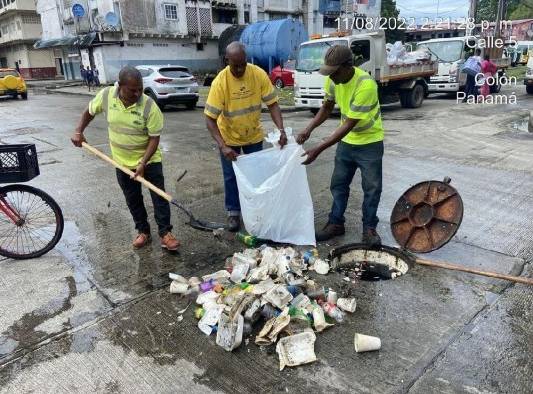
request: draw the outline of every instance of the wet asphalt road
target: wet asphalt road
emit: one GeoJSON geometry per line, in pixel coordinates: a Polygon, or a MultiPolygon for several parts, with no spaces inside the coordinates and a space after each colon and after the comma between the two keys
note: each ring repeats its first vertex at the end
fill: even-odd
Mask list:
{"type": "MultiPolygon", "coordinates": [[[[180,322],[176,315],[188,302],[168,293],[168,272],[177,272],[187,276],[207,273],[223,268],[223,258],[242,247],[229,239],[218,241],[211,235],[186,228],[184,216],[173,210],[174,231],[183,244],[179,255],[163,253],[156,242],[142,251],[133,251],[129,246],[135,232],[112,168],[88,154],[71,146],[68,139],[87,101],[86,97],[41,94],[24,101],[0,101],[0,143],[36,143],[42,175],[29,183],[49,192],[61,204],[66,222],[64,236],[56,249],[40,259],[26,261],[0,260],[0,392],[219,392],[504,393],[530,393],[533,386],[533,288],[471,275],[419,267],[393,282],[361,282],[351,289],[358,302],[358,309],[345,323],[318,335],[316,350],[318,363],[279,372],[277,356],[273,349],[259,349],[251,342],[228,354],[197,329],[191,306],[180,322]],[[353,335],[356,331],[381,337],[383,346],[380,352],[358,354],[353,351],[353,335]]],[[[532,277],[533,138],[521,130],[533,100],[517,85],[518,105],[480,106],[457,105],[453,99],[441,96],[427,100],[422,108],[408,111],[395,106],[383,108],[386,131],[386,152],[384,160],[384,190],[379,212],[379,230],[386,244],[395,245],[389,230],[389,217],[395,202],[409,186],[428,179],[441,180],[448,175],[464,200],[464,221],[451,243],[427,256],[483,269],[532,277]]],[[[205,128],[201,110],[189,111],[175,108],[165,111],[166,125],[162,140],[167,190],[203,218],[224,220],[221,171],[218,154],[205,128]],[[176,185],[175,180],[186,168],[187,176],[176,185]]],[[[329,185],[335,150],[329,149],[308,170],[318,227],[325,222],[331,201],[329,185]]],[[[334,246],[359,240],[361,193],[357,174],[347,214],[347,235],[319,248],[323,256],[334,246]]],[[[86,133],[90,143],[107,152],[105,123],[98,118],[86,133]]],[[[299,130],[311,119],[306,112],[285,115],[285,124],[299,130]]],[[[339,120],[331,119],[312,136],[311,144],[326,136],[339,120]]],[[[319,280],[335,288],[347,286],[336,273],[319,280]]],[[[265,115],[267,128],[272,124],[265,115]]]]}

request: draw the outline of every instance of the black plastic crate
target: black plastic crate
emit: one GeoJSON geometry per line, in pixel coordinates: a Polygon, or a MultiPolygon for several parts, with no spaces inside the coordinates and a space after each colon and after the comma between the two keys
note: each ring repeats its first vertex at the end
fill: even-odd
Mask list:
{"type": "Polygon", "coordinates": [[[0,183],[10,183],[25,182],[34,178],[40,174],[36,149],[34,144],[13,144],[11,145],[0,145],[0,183]]]}

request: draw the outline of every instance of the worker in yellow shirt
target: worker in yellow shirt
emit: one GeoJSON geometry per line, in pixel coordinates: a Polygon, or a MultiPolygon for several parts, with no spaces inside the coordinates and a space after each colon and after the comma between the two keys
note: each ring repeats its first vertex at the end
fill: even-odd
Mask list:
{"type": "Polygon", "coordinates": [[[376,230],[378,222],[377,212],[382,190],[382,159],[384,151],[383,139],[384,135],[377,86],[376,82],[367,72],[354,66],[352,50],[348,46],[336,45],[328,49],[325,56],[324,63],[319,72],[326,76],[324,88],[326,93],[324,103],[320,110],[304,131],[298,135],[297,142],[301,144],[308,140],[313,130],[324,122],[330,115],[337,103],[341,112],[341,123],[331,136],[305,152],[307,158],[303,164],[311,164],[325,150],[331,146],[337,144],[334,169],[330,187],[333,197],[333,203],[328,222],[324,228],[316,234],[316,241],[325,241],[345,233],[344,216],[350,192],[350,185],[357,169],[361,170],[362,186],[364,197],[362,207],[362,219],[363,229],[362,242],[371,246],[381,246],[381,239],[376,230]]]}
{"type": "MultiPolygon", "coordinates": [[[[164,181],[161,150],[159,148],[160,135],[163,128],[164,120],[161,111],[151,98],[144,94],[142,77],[139,71],[132,67],[126,66],[120,71],[119,76],[118,86],[110,87],[101,90],[89,104],[88,108],[84,112],[74,134],[71,139],[74,145],[80,147],[85,140],[83,132],[97,114],[104,112],[108,124],[109,140],[113,159],[123,166],[135,171],[135,176],[132,178],[118,169],[116,171],[118,182],[125,196],[128,207],[135,223],[138,234],[133,242],[134,248],[140,248],[146,245],[151,239],[147,213],[143,200],[141,184],[134,179],[138,176],[142,176],[159,188],[164,190],[164,181]]],[[[151,192],[151,196],[154,207],[155,220],[158,226],[161,247],[171,251],[178,250],[179,242],[171,232],[172,228],[169,203],[155,193],[151,192]]]]}
{"type": "Polygon", "coordinates": [[[218,74],[212,83],[205,107],[205,111],[207,127],[220,150],[221,160],[224,179],[225,201],[225,207],[228,214],[228,227],[230,231],[237,231],[240,227],[240,206],[238,188],[232,164],[241,153],[248,154],[262,150],[262,144],[264,133],[260,122],[262,103],[267,105],[274,123],[281,133],[279,143],[282,149],[287,143],[287,138],[284,130],[282,117],[276,92],[266,72],[257,66],[247,63],[244,45],[238,42],[233,42],[227,46],[225,54],[228,66],[218,74]]]}

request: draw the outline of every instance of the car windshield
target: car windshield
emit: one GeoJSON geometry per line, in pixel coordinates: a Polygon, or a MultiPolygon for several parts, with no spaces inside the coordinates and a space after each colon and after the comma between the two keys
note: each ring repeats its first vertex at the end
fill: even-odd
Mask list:
{"type": "Polygon", "coordinates": [[[1,78],[8,76],[12,76],[19,77],[19,73],[16,71],[12,70],[9,70],[5,71],[0,71],[0,78],[1,78]]]}
{"type": "Polygon", "coordinates": [[[323,41],[306,44],[301,46],[299,50],[297,63],[296,66],[296,70],[299,71],[310,72],[319,70],[323,63],[326,51],[333,45],[343,45],[348,46],[348,42],[345,40],[334,40],[330,41],[323,41]]]}
{"type": "Polygon", "coordinates": [[[451,41],[431,42],[421,43],[420,46],[428,48],[432,54],[438,58],[442,62],[454,62],[462,59],[462,54],[464,43],[460,40],[455,41],[451,41]]]}
{"type": "Polygon", "coordinates": [[[182,68],[175,67],[171,68],[163,68],[159,70],[159,73],[164,76],[170,78],[184,78],[191,77],[191,75],[188,70],[187,68],[182,68]]]}

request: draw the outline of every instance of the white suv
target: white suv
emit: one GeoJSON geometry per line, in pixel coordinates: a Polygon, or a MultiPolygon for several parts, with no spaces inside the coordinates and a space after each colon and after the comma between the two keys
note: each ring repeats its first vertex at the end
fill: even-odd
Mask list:
{"type": "Polygon", "coordinates": [[[171,65],[164,66],[160,65],[140,65],[135,67],[140,71],[143,78],[144,93],[151,97],[163,109],[166,104],[185,104],[188,109],[195,109],[199,97],[198,88],[198,84],[196,80],[186,67],[171,65]]]}

